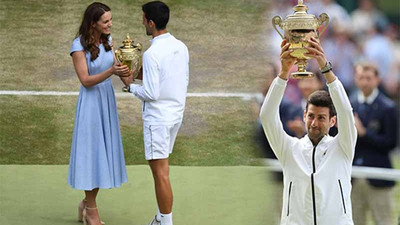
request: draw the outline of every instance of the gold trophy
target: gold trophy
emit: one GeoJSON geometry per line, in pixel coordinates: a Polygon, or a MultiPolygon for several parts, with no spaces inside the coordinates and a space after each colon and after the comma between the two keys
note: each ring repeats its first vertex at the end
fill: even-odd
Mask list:
{"type": "MultiPolygon", "coordinates": [[[[135,71],[133,75],[134,80],[139,74],[139,71],[142,66],[142,55],[141,57],[142,50],[142,46],[140,43],[134,44],[132,39],[129,37],[129,33],[128,33],[125,39],[122,43],[124,44],[118,48],[120,49],[115,50],[115,54],[116,58],[121,64],[126,65],[127,65],[130,70],[134,69],[135,71]]],[[[121,89],[125,92],[129,91],[128,90],[128,87],[124,87],[121,89]]]]}
{"type": "Polygon", "coordinates": [[[298,0],[298,4],[293,8],[295,14],[288,15],[283,21],[280,16],[276,16],[272,18],[272,23],[274,28],[283,39],[287,39],[290,44],[289,49],[295,50],[290,54],[297,59],[296,64],[298,68],[298,71],[291,74],[294,79],[300,79],[309,78],[313,77],[313,73],[306,71],[307,61],[310,58],[304,55],[304,54],[309,52],[304,48],[310,45],[307,41],[312,37],[318,39],[321,34],[325,31],[328,25],[329,21],[329,17],[326,13],[322,13],[317,19],[314,15],[307,13],[308,7],[303,4],[303,0],[298,0]],[[284,35],[277,29],[277,25],[284,31],[284,35]]]}

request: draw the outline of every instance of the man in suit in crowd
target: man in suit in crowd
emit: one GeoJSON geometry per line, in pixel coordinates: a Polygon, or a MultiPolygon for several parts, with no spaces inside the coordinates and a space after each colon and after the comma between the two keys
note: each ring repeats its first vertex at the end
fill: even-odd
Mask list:
{"type": "MultiPolygon", "coordinates": [[[[376,66],[368,61],[355,66],[355,83],[358,89],[351,101],[355,115],[355,123],[358,135],[353,164],[357,166],[362,166],[388,168],[392,168],[389,153],[396,145],[398,121],[396,105],[393,101],[380,92],[378,88],[380,80],[376,66]]],[[[364,179],[353,179],[353,186],[352,199],[353,205],[354,221],[355,225],[366,225],[366,211],[370,210],[376,225],[387,225],[394,224],[393,204],[393,188],[396,182],[388,180],[364,179]]]]}

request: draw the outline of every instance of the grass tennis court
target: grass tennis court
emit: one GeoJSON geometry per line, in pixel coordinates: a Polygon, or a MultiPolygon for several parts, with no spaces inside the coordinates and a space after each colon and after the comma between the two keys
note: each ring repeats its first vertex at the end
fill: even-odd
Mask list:
{"type": "MultiPolygon", "coordinates": [[[[172,166],[171,171],[171,180],[174,190],[174,224],[215,225],[248,224],[261,225],[270,224],[271,210],[266,203],[270,198],[268,190],[267,173],[266,168],[245,166],[235,167],[192,167],[172,166]]],[[[23,225],[27,224],[42,225],[67,225],[79,224],[76,219],[77,215],[77,205],[82,197],[82,192],[71,189],[66,183],[68,166],[62,165],[28,165],[24,166],[14,165],[0,165],[0,224],[9,225],[23,225]]],[[[106,224],[131,225],[147,225],[156,209],[151,174],[148,166],[127,166],[128,180],[121,188],[109,190],[101,190],[98,200],[99,212],[106,224]]]]}
{"type": "MultiPolygon", "coordinates": [[[[267,52],[264,15],[269,6],[267,0],[205,0],[197,1],[175,0],[166,0],[171,9],[171,16],[167,27],[168,31],[187,45],[190,53],[190,77],[189,92],[255,92],[265,80],[265,64],[269,59],[267,52]]],[[[52,0],[23,0],[16,2],[12,0],[0,0],[0,32],[4,34],[0,40],[0,80],[0,90],[55,90],[64,91],[79,90],[80,84],[75,73],[69,53],[72,41],[78,30],[84,10],[93,1],[69,0],[64,1],[52,0]]],[[[144,50],[149,47],[151,38],[146,36],[144,27],[142,23],[142,14],[141,5],[148,0],[109,0],[103,2],[111,7],[113,19],[113,26],[111,32],[115,46],[120,46],[128,31],[133,41],[143,43],[144,50]]],[[[121,90],[121,82],[117,79],[116,90],[121,90]]]]}
{"type": "MultiPolygon", "coordinates": [[[[206,98],[188,98],[184,120],[171,159],[171,164],[185,166],[218,166],[255,165],[255,159],[261,155],[254,141],[255,129],[255,120],[252,116],[251,102],[235,98],[212,99],[206,98]]],[[[1,143],[0,154],[0,164],[68,164],[71,145],[76,102],[77,96],[0,96],[0,139],[1,143]]],[[[141,116],[141,103],[133,97],[127,98],[118,98],[117,103],[126,162],[128,165],[147,164],[144,158],[142,125],[141,116]]]]}

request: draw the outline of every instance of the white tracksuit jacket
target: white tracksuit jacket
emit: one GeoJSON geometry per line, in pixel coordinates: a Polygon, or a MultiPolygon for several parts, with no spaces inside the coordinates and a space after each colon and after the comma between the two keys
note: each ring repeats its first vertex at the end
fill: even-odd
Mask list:
{"type": "Polygon", "coordinates": [[[284,176],[283,205],[281,219],[281,225],[353,225],[352,216],[352,209],[350,197],[351,189],[351,173],[357,134],[351,105],[341,82],[337,79],[327,85],[337,113],[338,133],[335,137],[325,136],[315,147],[307,135],[300,139],[287,135],[283,129],[279,114],[279,106],[282,99],[287,82],[277,76],[271,85],[260,112],[260,119],[269,142],[282,167],[284,176]]]}

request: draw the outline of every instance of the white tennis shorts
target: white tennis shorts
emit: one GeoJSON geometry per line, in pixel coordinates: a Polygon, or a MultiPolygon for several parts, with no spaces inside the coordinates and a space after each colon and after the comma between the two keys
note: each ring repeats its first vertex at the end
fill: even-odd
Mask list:
{"type": "Polygon", "coordinates": [[[143,125],[144,140],[145,152],[145,160],[165,159],[169,157],[173,150],[174,143],[176,139],[177,134],[181,125],[181,122],[171,125],[143,125]]]}

